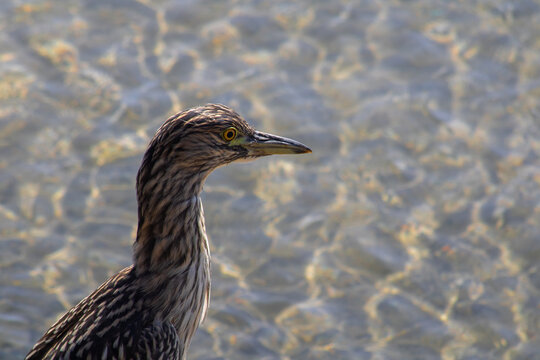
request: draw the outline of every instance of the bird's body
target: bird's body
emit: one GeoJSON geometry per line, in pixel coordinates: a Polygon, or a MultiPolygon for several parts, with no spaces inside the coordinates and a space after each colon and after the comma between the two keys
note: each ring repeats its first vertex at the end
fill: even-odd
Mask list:
{"type": "Polygon", "coordinates": [[[306,147],[292,140],[254,131],[238,114],[225,106],[211,104],[180,113],[168,119],[157,132],[146,151],[137,178],[137,189],[139,222],[134,248],[134,264],[117,273],[58,320],[37,343],[25,359],[184,359],[191,339],[204,316],[209,303],[210,281],[210,255],[200,195],[204,181],[210,172],[217,167],[237,160],[254,158],[271,154],[302,153],[311,151],[306,147]]]}

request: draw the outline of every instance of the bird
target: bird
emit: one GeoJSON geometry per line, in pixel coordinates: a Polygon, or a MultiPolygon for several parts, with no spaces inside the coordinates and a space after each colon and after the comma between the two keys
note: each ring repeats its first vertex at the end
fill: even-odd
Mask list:
{"type": "Polygon", "coordinates": [[[162,124],[148,145],[137,174],[136,185],[138,213],[137,231],[133,246],[133,264],[114,275],[60,318],[34,346],[25,359],[185,359],[191,339],[206,315],[210,294],[210,252],[200,194],[207,176],[216,168],[239,160],[250,160],[269,155],[310,153],[311,149],[297,141],[255,130],[236,112],[227,106],[219,104],[207,104],[174,114],[162,124]]]}

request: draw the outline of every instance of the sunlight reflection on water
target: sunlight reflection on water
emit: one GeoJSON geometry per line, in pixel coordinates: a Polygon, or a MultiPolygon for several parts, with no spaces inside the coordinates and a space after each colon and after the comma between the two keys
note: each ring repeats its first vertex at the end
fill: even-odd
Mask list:
{"type": "Polygon", "coordinates": [[[0,154],[0,358],[21,358],[60,314],[130,262],[136,222],[135,175],[148,139],[170,113],[203,103],[220,101],[237,109],[254,127],[303,141],[315,151],[310,156],[269,159],[225,167],[212,174],[205,187],[204,202],[214,261],[211,309],[190,350],[190,358],[399,359],[450,359],[489,358],[530,359],[540,352],[538,337],[540,287],[538,230],[540,194],[538,103],[540,65],[537,39],[540,8],[534,1],[477,3],[386,2],[368,1],[259,2],[163,1],[153,4],[141,2],[6,2],[0,6],[0,154]]]}

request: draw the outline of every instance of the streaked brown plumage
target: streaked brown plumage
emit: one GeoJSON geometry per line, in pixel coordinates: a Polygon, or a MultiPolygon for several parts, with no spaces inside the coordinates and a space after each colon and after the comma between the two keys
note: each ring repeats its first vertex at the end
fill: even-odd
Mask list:
{"type": "Polygon", "coordinates": [[[241,159],[249,159],[272,154],[290,154],[311,152],[307,147],[293,140],[255,131],[237,113],[223,105],[209,104],[173,115],[160,127],[147,149],[137,176],[138,220],[137,236],[134,245],[134,264],[124,269],[112,277],[58,320],[35,345],[25,359],[184,359],[191,339],[199,324],[204,318],[209,301],[210,282],[209,267],[210,256],[200,195],[204,181],[210,172],[222,165],[241,159]]]}

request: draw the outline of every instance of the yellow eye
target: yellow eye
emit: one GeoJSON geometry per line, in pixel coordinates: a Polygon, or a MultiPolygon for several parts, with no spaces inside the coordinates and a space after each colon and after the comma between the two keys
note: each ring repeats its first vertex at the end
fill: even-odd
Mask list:
{"type": "Polygon", "coordinates": [[[236,138],[237,134],[237,129],[233,127],[229,127],[231,128],[227,128],[222,134],[222,138],[226,141],[231,141],[236,138]]]}

